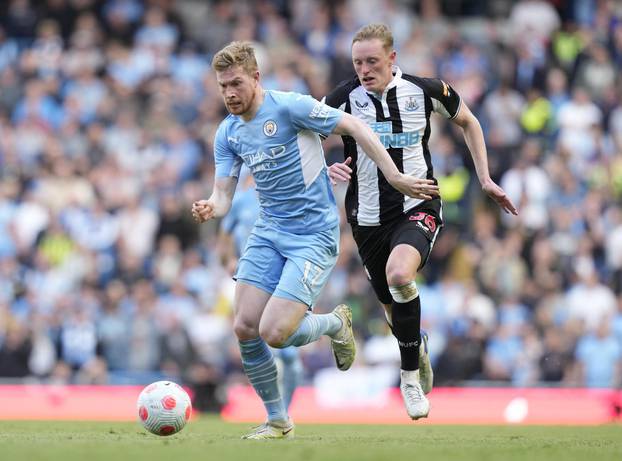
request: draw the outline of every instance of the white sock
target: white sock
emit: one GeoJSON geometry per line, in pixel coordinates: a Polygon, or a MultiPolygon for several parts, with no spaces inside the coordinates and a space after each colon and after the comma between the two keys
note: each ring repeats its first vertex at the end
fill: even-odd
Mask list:
{"type": "Polygon", "coordinates": [[[400,373],[401,377],[401,381],[407,384],[413,384],[418,383],[420,382],[419,377],[419,371],[418,369],[416,370],[401,370],[400,373]]]}

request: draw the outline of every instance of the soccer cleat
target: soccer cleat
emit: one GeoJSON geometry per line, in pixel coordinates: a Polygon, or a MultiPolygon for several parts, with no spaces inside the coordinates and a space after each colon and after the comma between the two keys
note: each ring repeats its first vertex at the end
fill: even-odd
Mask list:
{"type": "Polygon", "coordinates": [[[415,420],[427,417],[430,410],[430,404],[423,391],[418,379],[419,371],[409,372],[410,373],[415,373],[416,379],[404,379],[404,370],[401,371],[402,377],[400,385],[400,389],[406,408],[407,412],[411,419],[415,420]]]}
{"type": "Polygon", "coordinates": [[[338,369],[344,371],[349,369],[354,361],[356,354],[356,346],[352,326],[352,312],[350,308],[342,303],[333,310],[333,314],[337,315],[342,320],[342,326],[332,339],[331,343],[336,363],[338,369]]]}
{"type": "Polygon", "coordinates": [[[427,394],[433,389],[433,371],[430,360],[428,345],[428,336],[426,332],[422,330],[421,333],[421,343],[419,349],[419,359],[420,381],[421,387],[424,393],[427,394]]]}
{"type": "Polygon", "coordinates": [[[253,428],[253,429],[250,433],[243,436],[242,439],[249,440],[256,440],[279,439],[294,438],[294,426],[293,422],[290,418],[288,421],[280,422],[273,422],[269,421],[253,428]]]}

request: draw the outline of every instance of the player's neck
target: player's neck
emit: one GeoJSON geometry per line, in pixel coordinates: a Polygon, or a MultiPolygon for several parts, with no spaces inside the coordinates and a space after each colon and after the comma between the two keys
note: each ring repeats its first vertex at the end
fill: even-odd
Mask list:
{"type": "Polygon", "coordinates": [[[386,86],[381,89],[382,90],[376,91],[372,91],[372,93],[376,98],[380,100],[385,92],[386,86]]]}
{"type": "Polygon", "coordinates": [[[264,91],[262,87],[258,85],[252,102],[250,107],[248,111],[240,115],[242,119],[246,122],[251,121],[255,116],[264,100],[264,91]]]}
{"type": "Polygon", "coordinates": [[[376,98],[380,100],[384,96],[385,92],[392,82],[395,76],[394,70],[392,66],[392,70],[391,74],[386,77],[386,84],[383,85],[382,88],[377,91],[373,91],[371,92],[376,98]]]}

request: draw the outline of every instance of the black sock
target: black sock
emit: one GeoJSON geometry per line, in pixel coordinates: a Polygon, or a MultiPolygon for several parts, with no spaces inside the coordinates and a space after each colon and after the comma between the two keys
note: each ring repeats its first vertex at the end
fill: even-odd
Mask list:
{"type": "Polygon", "coordinates": [[[420,315],[421,311],[419,295],[415,298],[407,303],[398,303],[393,300],[392,307],[392,330],[394,335],[398,341],[401,358],[401,369],[409,371],[419,369],[419,349],[421,340],[420,333],[420,315]]]}

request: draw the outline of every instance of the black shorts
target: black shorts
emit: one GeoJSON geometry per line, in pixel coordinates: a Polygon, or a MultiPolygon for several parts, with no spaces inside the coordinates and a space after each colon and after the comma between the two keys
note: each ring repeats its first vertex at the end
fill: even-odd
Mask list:
{"type": "Polygon", "coordinates": [[[443,225],[441,209],[441,200],[437,198],[420,204],[393,221],[379,226],[363,226],[352,224],[353,235],[369,279],[379,300],[384,304],[391,304],[392,298],[388,286],[386,275],[386,265],[391,252],[398,244],[407,244],[418,250],[422,259],[419,269],[423,267],[427,261],[435,241],[443,225]]]}

